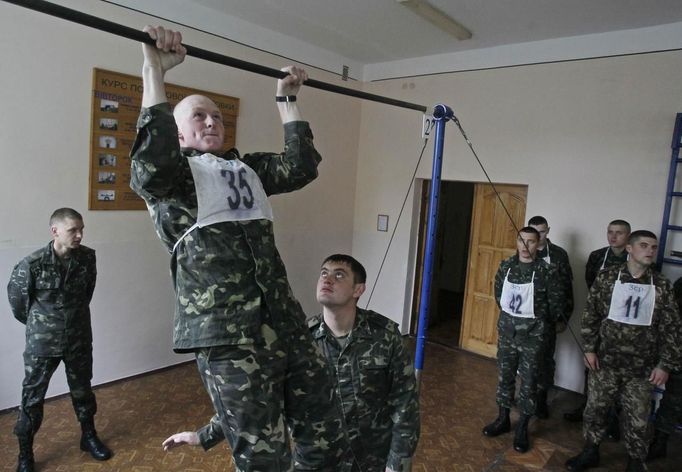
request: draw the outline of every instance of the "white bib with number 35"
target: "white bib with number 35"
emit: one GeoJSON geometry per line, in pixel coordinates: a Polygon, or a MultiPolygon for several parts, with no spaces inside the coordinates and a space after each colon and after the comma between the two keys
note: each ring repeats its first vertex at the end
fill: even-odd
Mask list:
{"type": "Polygon", "coordinates": [[[194,157],[188,157],[197,192],[198,210],[197,221],[200,227],[220,222],[259,219],[273,219],[271,207],[258,176],[249,166],[239,160],[225,160],[208,153],[194,157]]]}
{"type": "Polygon", "coordinates": [[[615,283],[611,298],[611,302],[608,315],[608,319],[622,323],[641,326],[651,326],[655,304],[655,298],[656,292],[652,277],[650,285],[620,282],[620,271],[618,277],[615,283]]]}
{"type": "Polygon", "coordinates": [[[225,160],[209,153],[198,156],[191,156],[187,158],[191,169],[196,189],[198,209],[197,222],[180,237],[173,248],[173,252],[185,236],[195,229],[222,222],[264,219],[273,220],[272,209],[259,177],[248,165],[239,160],[225,160]]]}
{"type": "Polygon", "coordinates": [[[503,285],[500,303],[502,310],[512,316],[524,318],[535,318],[534,313],[534,271],[533,273],[531,283],[519,284],[512,283],[508,281],[508,277],[510,269],[508,269],[503,285]]]}

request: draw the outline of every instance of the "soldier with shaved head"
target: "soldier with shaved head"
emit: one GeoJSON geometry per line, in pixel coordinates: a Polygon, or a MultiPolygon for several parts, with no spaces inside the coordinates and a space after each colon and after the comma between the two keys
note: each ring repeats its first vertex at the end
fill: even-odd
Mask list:
{"type": "Polygon", "coordinates": [[[216,413],[209,423],[197,431],[177,433],[163,443],[166,450],[183,444],[200,445],[206,450],[227,439],[238,471],[290,470],[292,463],[296,470],[344,470],[347,445],[324,360],[307,329],[303,310],[293,295],[283,263],[275,245],[273,213],[267,196],[298,190],[316,178],[320,156],[315,149],[309,123],[303,121],[296,100],[299,89],[308,76],[304,70],[293,66],[283,69],[290,74],[277,82],[276,107],[284,127],[284,144],[282,153],[255,153],[242,156],[234,149],[222,152],[225,131],[220,110],[209,98],[197,94],[184,98],[172,113],[165,94],[164,73],[183,62],[186,53],[180,33],[157,27],[144,28],[157,43],[143,46],[143,106],[138,122],[138,134],[132,150],[131,187],[145,200],[158,235],[170,254],[176,300],[173,341],[176,352],[192,352],[216,413]],[[295,448],[290,447],[290,435],[294,438],[295,448]]]}

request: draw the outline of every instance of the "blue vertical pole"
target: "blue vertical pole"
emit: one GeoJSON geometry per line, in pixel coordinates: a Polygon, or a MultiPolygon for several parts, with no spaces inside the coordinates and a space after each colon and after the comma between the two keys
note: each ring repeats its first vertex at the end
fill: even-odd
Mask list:
{"type": "Polygon", "coordinates": [[[424,360],[424,347],[426,336],[426,330],[428,326],[428,313],[430,302],[431,287],[436,239],[437,223],[441,178],[445,125],[447,121],[453,118],[453,111],[445,105],[439,104],[434,107],[433,115],[435,122],[435,136],[434,153],[428,215],[426,248],[424,260],[424,267],[422,275],[422,282],[419,311],[417,343],[415,357],[415,369],[418,382],[420,381],[424,360]]]}

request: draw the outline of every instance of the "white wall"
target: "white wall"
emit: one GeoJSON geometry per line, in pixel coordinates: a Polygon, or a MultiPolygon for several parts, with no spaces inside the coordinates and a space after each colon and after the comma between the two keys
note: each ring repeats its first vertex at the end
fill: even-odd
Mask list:
{"type": "MultiPolygon", "coordinates": [[[[25,255],[49,241],[47,219],[54,208],[70,205],[83,213],[86,226],[84,244],[97,250],[99,279],[92,304],[94,344],[94,385],[181,362],[191,356],[173,354],[171,345],[173,300],[166,253],[158,241],[147,212],[87,211],[92,70],[96,67],[138,75],[142,58],[139,45],[131,41],[2,2],[0,6],[0,55],[3,59],[0,94],[3,111],[0,115],[0,187],[3,193],[0,208],[3,234],[0,238],[0,286],[5,287],[13,265],[25,255]]],[[[278,245],[288,269],[291,285],[308,313],[317,311],[314,290],[321,259],[329,253],[351,249],[360,102],[306,88],[299,94],[304,117],[311,121],[318,148],[323,156],[319,179],[297,193],[273,197],[278,245]]],[[[282,149],[282,132],[274,102],[275,82],[271,79],[190,58],[168,76],[168,81],[238,97],[242,100],[237,130],[237,144],[242,152],[282,149]]],[[[23,326],[13,319],[4,295],[0,301],[0,410],[19,404],[23,373],[22,352],[24,347],[23,326]]],[[[281,59],[196,32],[185,31],[185,41],[195,46],[276,68],[285,66],[281,59]]],[[[59,4],[136,28],[155,20],[102,3],[83,0],[62,0],[59,4]]],[[[62,394],[68,390],[61,370],[55,374],[48,395],[62,394]]],[[[311,70],[311,77],[328,82],[337,81],[333,75],[311,70]]]]}
{"type": "MultiPolygon", "coordinates": [[[[575,277],[576,311],[571,324],[576,328],[585,299],[584,266],[589,251],[606,245],[605,231],[608,221],[619,217],[630,221],[634,229],[660,230],[675,113],[682,111],[682,51],[447,74],[380,82],[370,86],[372,92],[430,106],[441,102],[452,106],[494,182],[528,184],[527,216],[546,215],[552,228],[550,238],[569,252],[575,277]]],[[[389,214],[394,223],[418,153],[422,120],[418,113],[406,113],[372,104],[363,105],[353,244],[354,253],[367,263],[368,273],[376,272],[388,237],[374,230],[377,212],[389,214]]],[[[415,199],[410,199],[406,217],[401,224],[371,307],[399,321],[409,320],[411,286],[413,274],[414,222],[418,209],[415,199]]],[[[486,180],[454,124],[446,126],[443,179],[480,182],[486,180]]],[[[579,352],[567,333],[559,336],[557,384],[576,391],[582,389],[582,370],[579,352]]],[[[420,168],[419,177],[430,178],[432,149],[429,145],[427,160],[420,168]]]]}

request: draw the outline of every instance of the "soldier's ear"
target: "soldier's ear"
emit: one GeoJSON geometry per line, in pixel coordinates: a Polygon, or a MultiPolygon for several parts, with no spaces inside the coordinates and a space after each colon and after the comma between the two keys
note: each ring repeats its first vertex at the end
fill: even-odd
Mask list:
{"type": "Polygon", "coordinates": [[[359,299],[362,295],[366,289],[366,285],[364,283],[360,283],[358,284],[354,284],[353,297],[359,299]]]}
{"type": "Polygon", "coordinates": [[[50,231],[52,236],[55,237],[57,236],[58,230],[56,225],[51,225],[50,227],[50,231]]]}

